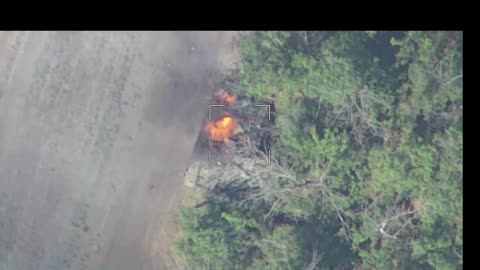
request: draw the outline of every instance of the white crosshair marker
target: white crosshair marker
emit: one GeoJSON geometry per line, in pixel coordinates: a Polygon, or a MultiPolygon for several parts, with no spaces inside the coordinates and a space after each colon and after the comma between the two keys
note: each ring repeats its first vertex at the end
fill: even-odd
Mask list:
{"type": "MultiPolygon", "coordinates": [[[[267,104],[256,104],[253,106],[258,107],[267,107],[268,109],[268,120],[270,123],[271,119],[271,105],[267,104]]],[[[272,150],[268,149],[268,164],[270,167],[271,163],[271,151],[272,150]]]]}
{"type": "Polygon", "coordinates": [[[271,111],[271,105],[256,104],[253,106],[258,107],[268,107],[268,120],[270,123],[271,119],[271,115],[270,117],[271,111]]]}
{"type": "Polygon", "coordinates": [[[221,104],[212,104],[210,105],[209,106],[209,121],[211,121],[211,108],[214,107],[224,107],[227,105],[221,104]]]}

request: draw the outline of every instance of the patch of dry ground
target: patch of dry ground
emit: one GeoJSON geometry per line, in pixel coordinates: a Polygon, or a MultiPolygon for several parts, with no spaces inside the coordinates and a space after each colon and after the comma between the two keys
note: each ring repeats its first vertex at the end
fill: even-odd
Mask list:
{"type": "Polygon", "coordinates": [[[171,213],[176,207],[183,184],[183,173],[191,154],[204,115],[208,109],[208,99],[213,90],[207,79],[211,74],[228,69],[236,60],[231,41],[235,32],[0,32],[0,269],[113,269],[169,269],[172,265],[167,254],[174,226],[171,213]]]}

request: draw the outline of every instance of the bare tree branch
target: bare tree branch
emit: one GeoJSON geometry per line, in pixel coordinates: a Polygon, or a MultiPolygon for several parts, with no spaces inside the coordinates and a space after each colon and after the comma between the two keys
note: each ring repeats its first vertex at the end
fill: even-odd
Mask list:
{"type": "Polygon", "coordinates": [[[443,84],[447,85],[454,82],[455,81],[461,78],[463,78],[463,74],[460,74],[452,78],[448,81],[443,84]]]}
{"type": "Polygon", "coordinates": [[[283,198],[280,198],[276,200],[273,204],[269,211],[264,217],[264,219],[267,219],[270,214],[272,213],[275,208],[276,208],[277,204],[280,204],[283,198]]]}
{"type": "MultiPolygon", "coordinates": [[[[404,211],[389,217],[383,218],[381,222],[377,222],[367,214],[365,215],[375,226],[382,236],[393,239],[397,239],[397,237],[401,230],[403,230],[408,224],[410,220],[405,221],[403,224],[395,233],[391,234],[386,231],[389,222],[396,220],[403,216],[413,214],[417,212],[417,208],[412,210],[404,211]]],[[[390,215],[387,213],[395,210],[397,209],[388,209],[386,215],[390,215]]],[[[368,209],[365,209],[365,213],[367,213],[366,210],[368,209]]]]}
{"type": "Polygon", "coordinates": [[[310,263],[304,270],[314,270],[316,266],[320,263],[324,256],[324,253],[320,254],[319,255],[317,249],[315,246],[312,252],[312,259],[310,263]]]}

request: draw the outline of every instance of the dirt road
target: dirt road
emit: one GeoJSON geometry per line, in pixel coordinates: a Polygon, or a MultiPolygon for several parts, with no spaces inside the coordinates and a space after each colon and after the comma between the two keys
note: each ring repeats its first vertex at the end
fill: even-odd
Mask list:
{"type": "Polygon", "coordinates": [[[167,252],[172,230],[172,213],[183,183],[183,173],[189,159],[201,122],[208,108],[208,97],[212,90],[207,79],[211,71],[232,67],[232,32],[0,32],[0,269],[14,270],[19,269],[100,269],[105,270],[170,269],[167,252]]]}

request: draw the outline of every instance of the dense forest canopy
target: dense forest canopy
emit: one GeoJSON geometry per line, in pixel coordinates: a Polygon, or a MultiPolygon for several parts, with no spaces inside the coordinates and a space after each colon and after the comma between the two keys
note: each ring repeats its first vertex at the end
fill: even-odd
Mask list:
{"type": "Polygon", "coordinates": [[[462,269],[463,262],[463,34],[459,32],[403,32],[360,31],[356,32],[260,32],[242,41],[242,60],[236,79],[238,93],[264,100],[275,100],[275,140],[273,146],[284,167],[297,178],[307,180],[295,185],[283,178],[272,175],[271,180],[277,186],[261,199],[244,201],[220,192],[209,196],[207,203],[199,207],[183,207],[178,215],[181,233],[176,246],[179,255],[188,269],[266,269],[270,270],[301,269],[462,269]]]}

